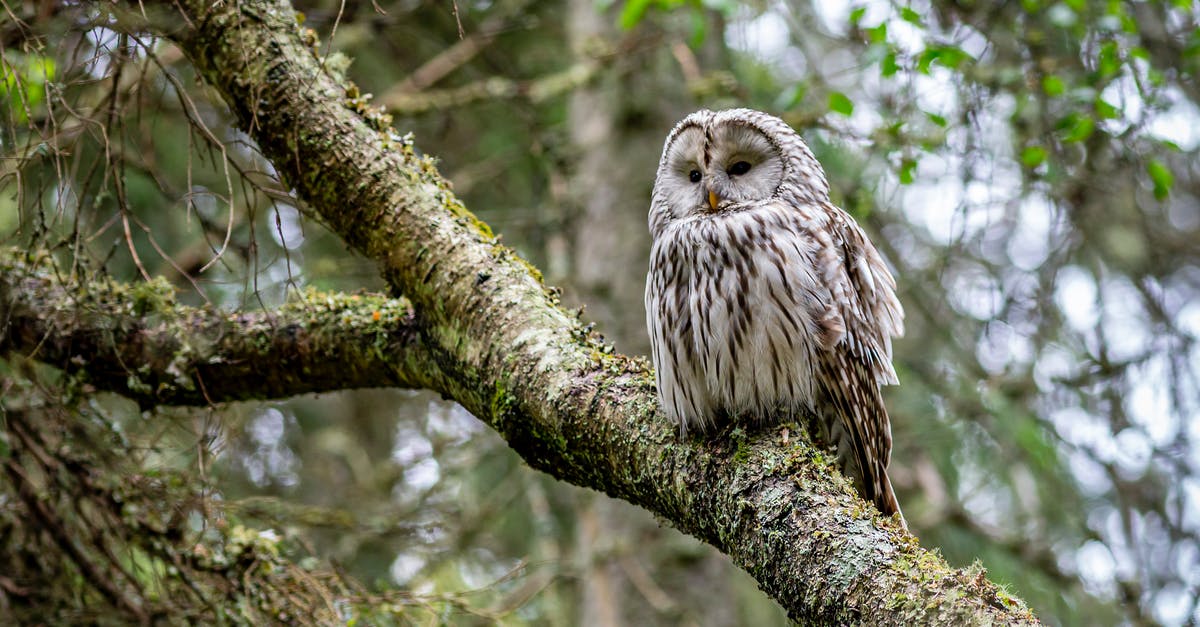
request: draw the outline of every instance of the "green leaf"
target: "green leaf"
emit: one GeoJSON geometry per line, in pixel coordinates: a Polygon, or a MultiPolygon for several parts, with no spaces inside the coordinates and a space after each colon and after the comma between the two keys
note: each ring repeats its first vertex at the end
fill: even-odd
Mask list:
{"type": "Polygon", "coordinates": [[[1121,60],[1117,43],[1114,41],[1108,41],[1102,44],[1098,60],[1098,65],[1097,70],[1102,77],[1110,77],[1115,75],[1119,72],[1121,64],[1121,60]]]}
{"type": "Polygon", "coordinates": [[[1164,163],[1156,159],[1152,159],[1146,166],[1149,175],[1153,183],[1155,198],[1161,201],[1166,199],[1174,183],[1174,176],[1164,163]]]}
{"type": "Polygon", "coordinates": [[[975,60],[973,56],[960,48],[952,46],[941,47],[941,53],[938,59],[940,63],[952,69],[956,69],[966,62],[975,60]]]}
{"type": "Polygon", "coordinates": [[[956,69],[967,61],[973,61],[974,57],[960,48],[952,46],[932,46],[923,51],[919,58],[917,66],[918,71],[924,74],[929,74],[930,67],[935,62],[950,69],[956,69]]]}
{"type": "Polygon", "coordinates": [[[888,52],[880,62],[881,76],[888,77],[895,75],[899,70],[899,66],[894,52],[888,52]]]}
{"type": "Polygon", "coordinates": [[[1120,117],[1121,113],[1120,109],[1101,98],[1096,98],[1094,105],[1097,117],[1101,119],[1115,119],[1120,117]]]}
{"type": "Polygon", "coordinates": [[[1089,138],[1094,131],[1095,127],[1095,122],[1091,116],[1080,114],[1071,114],[1065,118],[1060,124],[1060,128],[1064,130],[1063,140],[1066,142],[1080,142],[1089,138]]]}
{"type": "Polygon", "coordinates": [[[1035,145],[1024,148],[1022,152],[1020,158],[1022,164],[1026,167],[1031,169],[1035,168],[1045,162],[1048,154],[1046,148],[1035,145]]]}
{"type": "Polygon", "coordinates": [[[918,59],[917,65],[916,67],[917,71],[923,74],[929,74],[931,65],[936,58],[937,53],[927,49],[922,53],[918,59]]]}
{"type": "Polygon", "coordinates": [[[1048,75],[1043,78],[1042,83],[1043,92],[1047,95],[1053,97],[1061,95],[1065,92],[1065,83],[1061,78],[1055,75],[1048,75]]]}
{"type": "Polygon", "coordinates": [[[887,23],[885,22],[875,27],[866,29],[869,40],[873,43],[882,43],[887,41],[887,23]]]}
{"type": "Polygon", "coordinates": [[[845,116],[849,116],[853,114],[854,105],[850,98],[838,91],[830,92],[828,110],[841,114],[845,116]]]}
{"type": "Polygon", "coordinates": [[[915,178],[914,174],[918,164],[915,159],[908,158],[904,158],[901,163],[899,170],[899,180],[902,185],[908,185],[913,183],[915,178]]]}
{"type": "Polygon", "coordinates": [[[861,21],[866,11],[866,7],[857,7],[850,12],[849,18],[851,25],[857,27],[861,21]]]}
{"type": "Polygon", "coordinates": [[[628,30],[636,26],[644,17],[650,5],[652,0],[627,0],[619,15],[618,22],[621,28],[628,30]]]}
{"type": "Polygon", "coordinates": [[[934,113],[926,112],[926,116],[931,122],[940,127],[944,128],[948,125],[947,119],[943,116],[934,113]]]}
{"type": "Polygon", "coordinates": [[[918,26],[923,26],[920,14],[916,11],[909,7],[903,7],[901,10],[901,18],[905,21],[918,26]]]}

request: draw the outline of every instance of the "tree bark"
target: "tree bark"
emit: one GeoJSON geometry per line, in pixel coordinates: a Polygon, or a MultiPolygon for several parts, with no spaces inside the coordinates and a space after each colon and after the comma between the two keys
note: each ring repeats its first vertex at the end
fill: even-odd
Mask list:
{"type": "MultiPolygon", "coordinates": [[[[377,356],[381,369],[395,368],[396,385],[419,384],[454,399],[495,429],[532,466],[558,478],[638,504],[729,555],[798,621],[816,624],[1031,624],[1037,621],[1021,602],[987,581],[981,569],[955,570],[861,500],[818,450],[797,433],[731,431],[705,439],[681,438],[660,412],[647,362],[615,354],[558,305],[555,291],[543,285],[537,271],[503,245],[459,201],[431,163],[389,127],[388,117],[365,106],[356,88],[327,72],[314,52],[314,34],[300,27],[289,4],[272,0],[214,3],[202,0],[155,5],[128,5],[121,20],[129,27],[161,33],[177,43],[308,207],[309,215],[326,224],[358,252],[376,261],[389,284],[412,303],[412,312],[396,319],[396,333],[413,339],[377,356]]],[[[205,384],[205,403],[248,397],[244,387],[231,384],[228,398],[197,369],[181,373],[205,384]]],[[[389,384],[359,370],[360,383],[330,379],[330,386],[389,384]]],[[[97,377],[98,383],[126,393],[129,387],[114,377],[97,377]]],[[[22,301],[36,308],[36,281],[8,288],[18,293],[28,285],[34,297],[22,301]]],[[[113,343],[95,342],[96,354],[123,349],[113,343]]],[[[159,302],[181,318],[196,314],[159,302]]],[[[330,363],[354,351],[329,351],[330,363]]]]}
{"type": "Polygon", "coordinates": [[[66,278],[48,256],[34,257],[19,250],[0,248],[0,348],[84,375],[84,381],[98,389],[120,393],[147,407],[163,404],[201,406],[209,403],[285,397],[363,387],[425,388],[431,384],[423,375],[438,368],[423,348],[411,306],[404,300],[372,295],[346,295],[308,290],[302,299],[271,312],[234,313],[175,305],[171,286],[164,281],[134,285],[90,279],[86,288],[66,278]]]}

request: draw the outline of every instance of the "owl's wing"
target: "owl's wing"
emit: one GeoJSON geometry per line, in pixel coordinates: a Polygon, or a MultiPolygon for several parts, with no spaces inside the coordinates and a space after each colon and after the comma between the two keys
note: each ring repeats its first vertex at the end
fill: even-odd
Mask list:
{"type": "MultiPolygon", "coordinates": [[[[845,334],[837,344],[845,344],[841,348],[865,363],[881,385],[894,384],[898,382],[892,363],[891,338],[903,335],[903,311],[895,293],[895,281],[878,251],[851,217],[839,208],[829,206],[831,250],[821,257],[822,274],[831,293],[833,307],[843,322],[845,334]]],[[[836,346],[826,346],[832,350],[836,346]]]]}
{"type": "Polygon", "coordinates": [[[823,392],[823,401],[828,404],[830,434],[837,445],[843,468],[860,486],[865,496],[876,504],[882,513],[889,514],[900,511],[886,473],[892,446],[890,424],[879,386],[898,382],[891,360],[891,338],[903,334],[903,313],[895,292],[895,281],[878,252],[850,216],[836,207],[828,206],[825,215],[829,217],[826,245],[817,259],[819,270],[830,293],[830,314],[840,319],[844,332],[835,342],[826,345],[816,361],[816,377],[823,392]]]}

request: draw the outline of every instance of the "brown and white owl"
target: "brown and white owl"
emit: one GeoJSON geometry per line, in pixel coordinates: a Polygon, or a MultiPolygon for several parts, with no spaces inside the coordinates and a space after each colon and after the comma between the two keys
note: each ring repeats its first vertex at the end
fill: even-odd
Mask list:
{"type": "Polygon", "coordinates": [[[823,169],[799,135],[778,117],[748,109],[694,112],[677,124],[667,137],[654,188],[648,222],[653,239],[645,300],[658,387],[664,411],[684,429],[712,427],[720,421],[746,419],[762,423],[806,413],[817,417],[818,436],[836,446],[841,466],[865,497],[887,516],[900,511],[886,472],[892,446],[889,420],[879,386],[898,383],[891,361],[891,338],[903,333],[903,312],[895,294],[895,282],[882,258],[850,215],[831,204],[823,169]]]}

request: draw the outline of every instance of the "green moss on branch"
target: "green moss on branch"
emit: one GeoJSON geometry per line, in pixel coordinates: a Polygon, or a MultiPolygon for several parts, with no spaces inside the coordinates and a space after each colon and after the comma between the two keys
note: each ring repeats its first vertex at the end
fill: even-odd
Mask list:
{"type": "Polygon", "coordinates": [[[48,257],[32,258],[14,249],[0,249],[0,319],[5,321],[0,347],[24,358],[32,358],[78,374],[85,383],[134,398],[143,405],[190,404],[272,398],[358,387],[422,387],[429,384],[419,377],[426,367],[411,308],[406,301],[371,295],[347,295],[309,290],[292,302],[271,313],[231,313],[212,308],[194,308],[176,304],[171,286],[164,281],[128,284],[102,279],[69,284],[48,257]]]}

